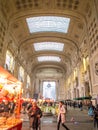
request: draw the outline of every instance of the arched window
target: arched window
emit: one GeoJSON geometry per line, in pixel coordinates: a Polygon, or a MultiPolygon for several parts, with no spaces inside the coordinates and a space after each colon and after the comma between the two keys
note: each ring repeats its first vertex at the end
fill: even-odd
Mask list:
{"type": "Polygon", "coordinates": [[[8,49],[6,53],[5,68],[7,69],[7,70],[13,73],[15,64],[15,62],[14,58],[12,54],[8,49]]]}
{"type": "Polygon", "coordinates": [[[24,80],[24,70],[22,66],[20,66],[19,69],[18,77],[19,81],[23,82],[24,80]]]}
{"type": "Polygon", "coordinates": [[[26,87],[27,89],[30,85],[30,77],[31,76],[27,75],[27,83],[26,87]]]}

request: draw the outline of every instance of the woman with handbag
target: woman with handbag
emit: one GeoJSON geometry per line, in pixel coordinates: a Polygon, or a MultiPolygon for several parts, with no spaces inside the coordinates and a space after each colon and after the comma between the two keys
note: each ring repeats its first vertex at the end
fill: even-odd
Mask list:
{"type": "Polygon", "coordinates": [[[59,102],[59,106],[58,119],[57,130],[58,130],[60,129],[60,125],[61,123],[63,127],[67,130],[69,130],[69,128],[64,124],[66,119],[65,118],[66,110],[63,102],[61,101],[59,102]]]}

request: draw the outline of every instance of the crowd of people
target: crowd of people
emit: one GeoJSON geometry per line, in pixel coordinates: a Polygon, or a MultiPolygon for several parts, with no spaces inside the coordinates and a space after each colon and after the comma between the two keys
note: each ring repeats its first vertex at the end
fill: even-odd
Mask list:
{"type": "MultiPolygon", "coordinates": [[[[25,112],[28,113],[29,119],[30,121],[30,125],[31,129],[36,130],[41,130],[40,119],[42,116],[43,115],[41,110],[38,106],[36,102],[32,102],[34,103],[23,104],[23,109],[25,110],[24,114],[25,112]],[[25,106],[27,107],[24,107],[25,106]]],[[[60,124],[62,124],[62,126],[67,130],[71,130],[66,126],[65,121],[66,123],[66,116],[68,107],[73,107],[75,109],[77,107],[81,110],[79,111],[83,111],[83,104],[81,100],[78,104],[74,101],[72,102],[66,102],[60,101],[58,107],[57,123],[57,130],[60,130],[60,124]]],[[[88,107],[88,117],[89,115],[92,119],[93,117],[94,124],[94,128],[97,128],[98,130],[98,105],[94,106],[92,103],[92,101],[90,101],[87,107],[88,107]]],[[[45,103],[44,104],[45,106],[45,103]]]]}
{"type": "Polygon", "coordinates": [[[10,101],[10,102],[7,100],[3,100],[5,101],[0,102],[0,116],[7,117],[11,116],[11,114],[13,114],[15,109],[15,105],[16,106],[14,102],[15,101],[10,101]]]}
{"type": "MultiPolygon", "coordinates": [[[[94,105],[93,105],[92,101],[88,101],[90,102],[86,105],[86,107],[88,111],[88,116],[93,120],[94,124],[94,129],[97,130],[98,130],[98,104],[94,105]]],[[[82,102],[83,101],[81,101],[77,103],[75,101],[73,102],[68,102],[67,105],[69,105],[71,108],[73,105],[74,110],[77,106],[82,112],[84,106],[82,102]]]]}
{"type": "MultiPolygon", "coordinates": [[[[24,114],[28,114],[30,127],[31,130],[41,130],[41,120],[40,120],[43,115],[43,112],[40,106],[42,105],[37,103],[39,102],[34,101],[30,102],[28,102],[24,101],[21,105],[21,112],[24,114]]],[[[60,101],[59,103],[58,101],[58,105],[57,122],[57,130],[60,130],[60,124],[62,124],[62,125],[66,130],[70,130],[66,125],[66,123],[65,125],[67,111],[68,107],[73,107],[74,110],[77,107],[81,110],[79,111],[83,111],[83,104],[81,100],[78,104],[78,106],[77,103],[75,101],[71,102],[66,102],[60,101]]],[[[15,109],[16,105],[13,101],[8,102],[10,101],[4,100],[6,101],[0,102],[0,116],[2,116],[9,117],[10,115],[15,113],[15,109]]],[[[90,101],[88,105],[88,116],[92,118],[93,118],[94,124],[94,128],[98,130],[98,103],[95,107],[92,103],[92,101],[90,101]]],[[[45,106],[48,104],[45,102],[42,104],[45,106]]],[[[50,105],[54,105],[52,102],[50,105]]]]}
{"type": "Polygon", "coordinates": [[[92,101],[90,101],[88,108],[88,114],[92,119],[93,117],[94,123],[94,128],[98,130],[98,103],[95,107],[92,103],[92,101]]]}
{"type": "Polygon", "coordinates": [[[41,130],[41,124],[40,126],[41,121],[40,123],[40,119],[42,116],[42,112],[40,108],[38,106],[36,102],[35,102],[28,104],[27,108],[27,112],[29,117],[30,122],[30,126],[31,130],[32,130],[33,127],[33,130],[38,130],[39,127],[39,130],[41,130]]]}

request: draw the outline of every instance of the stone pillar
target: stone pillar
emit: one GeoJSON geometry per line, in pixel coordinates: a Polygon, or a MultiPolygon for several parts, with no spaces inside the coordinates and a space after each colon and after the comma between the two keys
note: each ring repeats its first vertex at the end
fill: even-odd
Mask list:
{"type": "MultiPolygon", "coordinates": [[[[6,13],[7,14],[6,10],[4,9],[7,8],[7,7],[3,8],[0,8],[0,29],[1,29],[0,32],[0,64],[3,68],[4,67],[5,61],[6,47],[6,43],[7,45],[8,40],[6,40],[6,37],[8,33],[8,28],[7,30],[8,26],[9,22],[8,23],[7,16],[9,15],[3,15],[6,13]]],[[[1,7],[4,2],[3,1],[1,2],[0,0],[0,5],[1,3],[0,7],[1,7]]]]}
{"type": "Polygon", "coordinates": [[[40,80],[40,91],[39,91],[42,96],[43,96],[43,80],[40,80]]]}
{"type": "Polygon", "coordinates": [[[40,87],[39,81],[41,81],[37,78],[36,78],[35,91],[35,93],[39,93],[39,85],[40,87]]]}
{"type": "Polygon", "coordinates": [[[19,67],[19,63],[17,62],[17,58],[15,58],[15,62],[14,71],[14,76],[18,79],[19,67]]]}
{"type": "Polygon", "coordinates": [[[30,75],[30,80],[31,78],[30,82],[31,80],[30,89],[30,96],[32,99],[35,91],[35,77],[32,75],[30,75]]]}
{"type": "Polygon", "coordinates": [[[59,98],[60,100],[65,99],[64,93],[65,94],[64,82],[64,78],[60,78],[59,81],[60,81],[59,86],[59,98]]]}
{"type": "Polygon", "coordinates": [[[59,100],[60,98],[60,83],[59,78],[56,82],[56,99],[59,100]]]}
{"type": "Polygon", "coordinates": [[[58,100],[59,87],[59,80],[57,80],[55,81],[56,85],[56,100],[58,100]]]}
{"type": "Polygon", "coordinates": [[[27,97],[28,90],[26,86],[27,86],[27,74],[28,73],[24,72],[24,76],[23,87],[24,93],[24,97],[27,97]]]}

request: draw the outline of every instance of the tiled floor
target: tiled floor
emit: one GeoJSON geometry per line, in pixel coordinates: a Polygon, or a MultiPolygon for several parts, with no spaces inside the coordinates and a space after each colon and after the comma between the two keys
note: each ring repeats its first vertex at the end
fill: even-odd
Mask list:
{"type": "MultiPolygon", "coordinates": [[[[66,120],[67,118],[66,123],[66,124],[70,130],[94,130],[93,127],[93,122],[91,118],[89,116],[88,118],[87,112],[86,110],[80,111],[77,107],[76,109],[70,108],[68,110],[66,120]]],[[[41,121],[41,130],[56,130],[57,128],[57,124],[56,120],[58,120],[54,117],[50,116],[46,117],[46,116],[42,118],[41,121]]],[[[29,125],[28,116],[26,115],[22,115],[22,116],[24,119],[22,130],[30,130],[29,125]]],[[[60,130],[64,130],[65,129],[61,126],[60,130]]]]}

